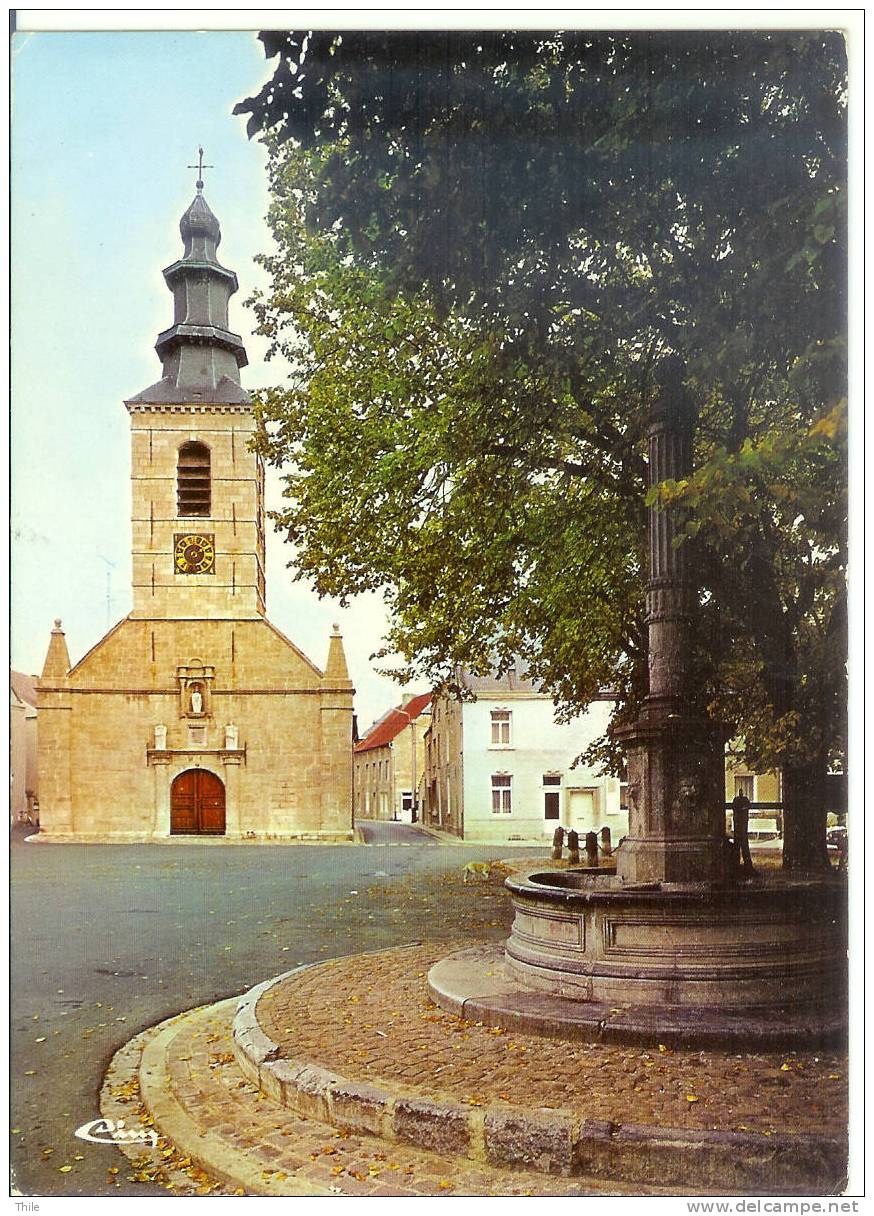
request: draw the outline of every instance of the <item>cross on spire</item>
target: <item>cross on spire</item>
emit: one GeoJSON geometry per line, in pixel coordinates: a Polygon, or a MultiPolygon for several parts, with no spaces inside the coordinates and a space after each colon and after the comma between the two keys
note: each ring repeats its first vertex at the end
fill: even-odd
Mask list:
{"type": "Polygon", "coordinates": [[[189,165],[188,168],[196,168],[198,172],[198,178],[196,182],[196,187],[199,192],[203,190],[204,184],[202,178],[203,170],[213,168],[214,166],[203,163],[204,151],[202,147],[198,147],[198,161],[197,165],[189,165]]]}

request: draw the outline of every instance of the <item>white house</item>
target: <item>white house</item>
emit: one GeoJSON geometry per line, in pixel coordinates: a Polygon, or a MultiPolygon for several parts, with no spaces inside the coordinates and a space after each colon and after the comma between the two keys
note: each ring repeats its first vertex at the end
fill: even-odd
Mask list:
{"type": "Polygon", "coordinates": [[[453,833],[465,839],[497,842],[550,840],[557,826],[576,829],[580,834],[609,827],[613,845],[627,832],[628,822],[618,779],[601,776],[582,763],[573,768],[575,759],[606,729],[613,704],[611,696],[597,699],[580,715],[566,723],[558,723],[552,698],[517,669],[499,677],[477,677],[464,673],[463,680],[477,699],[465,702],[439,695],[432,703],[431,726],[425,737],[424,823],[453,833]]]}

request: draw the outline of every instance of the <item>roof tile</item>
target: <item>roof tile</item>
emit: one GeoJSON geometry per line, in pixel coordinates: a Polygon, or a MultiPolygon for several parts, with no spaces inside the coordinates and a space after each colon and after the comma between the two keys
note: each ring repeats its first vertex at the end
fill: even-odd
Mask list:
{"type": "Polygon", "coordinates": [[[417,718],[431,702],[432,694],[428,692],[412,697],[405,705],[393,708],[372,726],[368,733],[354,746],[354,753],[364,752],[389,744],[413,720],[417,718]]]}

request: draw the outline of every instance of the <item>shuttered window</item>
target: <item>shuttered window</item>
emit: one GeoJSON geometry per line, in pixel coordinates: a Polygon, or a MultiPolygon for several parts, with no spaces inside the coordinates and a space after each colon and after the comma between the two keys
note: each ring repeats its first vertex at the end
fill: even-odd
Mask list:
{"type": "Polygon", "coordinates": [[[210,466],[210,451],[205,445],[197,442],[191,442],[183,445],[179,450],[177,468],[177,516],[209,516],[211,507],[210,466]]]}

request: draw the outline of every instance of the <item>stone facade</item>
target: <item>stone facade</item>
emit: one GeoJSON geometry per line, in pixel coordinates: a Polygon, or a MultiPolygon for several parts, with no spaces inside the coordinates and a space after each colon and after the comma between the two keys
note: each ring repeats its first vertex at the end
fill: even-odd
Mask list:
{"type": "MultiPolygon", "coordinates": [[[[53,837],[110,836],[121,839],[170,836],[170,793],[173,780],[188,769],[205,769],[219,777],[226,791],[226,836],[307,836],[348,839],[351,833],[351,685],[345,673],[340,636],[332,638],[324,674],[266,620],[138,620],[128,616],[67,673],[44,673],[40,686],[41,831],[53,837]],[[202,674],[202,656],[208,657],[208,690],[201,715],[192,715],[185,692],[192,673],[202,674]]],[[[59,628],[52,641],[64,639],[59,628]]]]}
{"type": "Polygon", "coordinates": [[[166,406],[133,401],[128,404],[131,420],[132,458],[133,614],[134,618],[219,616],[237,619],[263,615],[265,608],[264,472],[262,460],[248,449],[256,425],[249,405],[221,404],[166,406]],[[177,469],[180,450],[184,444],[199,443],[209,452],[211,501],[209,516],[180,516],[177,512],[177,469]],[[211,538],[215,554],[214,571],[180,576],[174,568],[175,537],[201,533],[211,538]]]}
{"type": "Polygon", "coordinates": [[[39,686],[40,731],[41,837],[60,840],[155,839],[201,832],[233,838],[352,839],[352,689],[338,628],[329,640],[326,668],[322,671],[265,618],[263,466],[249,446],[256,422],[238,374],[246,359],[240,338],[227,329],[227,298],[236,288],[236,277],[217,262],[218,226],[199,188],[180,225],[186,254],[163,273],[175,298],[175,324],[160,336],[156,347],[165,367],[163,379],[127,402],[132,432],[133,611],[76,663],[71,665],[60,621],[56,622],[39,686]]]}
{"type": "Polygon", "coordinates": [[[435,697],[432,706],[431,726],[425,735],[425,755],[423,821],[432,826],[462,837],[464,830],[463,806],[464,794],[464,723],[463,704],[452,697],[435,697]]]}

